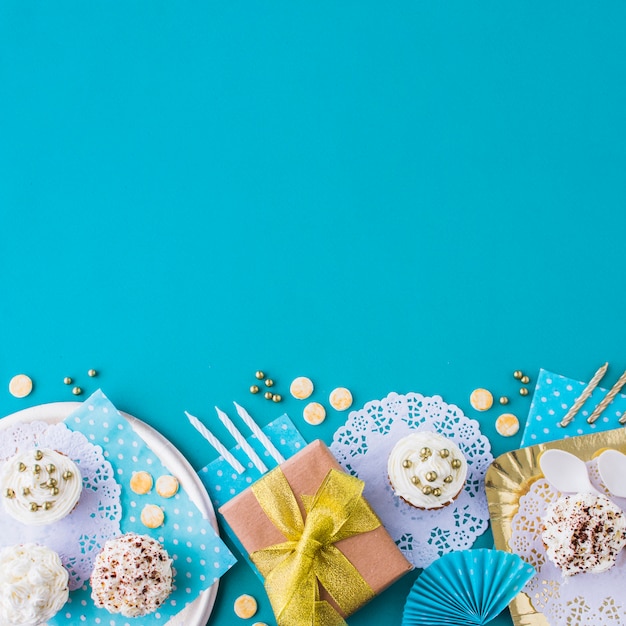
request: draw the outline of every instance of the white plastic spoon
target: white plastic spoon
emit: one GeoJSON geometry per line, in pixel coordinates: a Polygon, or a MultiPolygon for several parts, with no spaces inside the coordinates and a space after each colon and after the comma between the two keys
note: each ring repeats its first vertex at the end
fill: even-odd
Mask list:
{"type": "Polygon", "coordinates": [[[549,483],[559,491],[565,493],[592,493],[601,495],[599,491],[593,487],[589,479],[586,463],[574,455],[566,451],[555,449],[542,452],[539,462],[542,472],[549,483]]]}
{"type": "Polygon", "coordinates": [[[612,495],[619,497],[626,497],[626,455],[614,449],[610,449],[603,452],[598,458],[598,470],[604,484],[612,495]]]}

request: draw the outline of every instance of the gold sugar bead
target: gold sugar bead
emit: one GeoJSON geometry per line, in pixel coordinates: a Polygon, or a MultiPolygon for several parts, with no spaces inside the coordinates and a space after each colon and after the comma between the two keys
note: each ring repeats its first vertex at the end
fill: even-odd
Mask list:
{"type": "Polygon", "coordinates": [[[19,472],[24,472],[27,468],[27,466],[22,462],[20,462],[18,468],[19,472]]]}
{"type": "Polygon", "coordinates": [[[458,459],[453,459],[451,462],[451,467],[454,469],[458,469],[460,468],[462,464],[460,460],[458,459]]]}
{"type": "Polygon", "coordinates": [[[528,395],[529,392],[527,388],[525,387],[521,387],[519,391],[520,395],[524,396],[528,395]]]}
{"type": "Polygon", "coordinates": [[[273,394],[269,391],[268,391],[264,393],[264,395],[265,399],[270,400],[274,399],[273,398],[273,394]]]}
{"type": "Polygon", "coordinates": [[[436,472],[432,471],[428,471],[425,476],[426,480],[430,482],[434,482],[436,480],[437,476],[436,472]]]}
{"type": "Polygon", "coordinates": [[[59,489],[57,487],[53,487],[51,490],[51,494],[54,496],[57,496],[59,493],[59,489]]]}
{"type": "Polygon", "coordinates": [[[520,380],[520,382],[524,384],[528,384],[530,382],[530,378],[526,375],[524,375],[520,380]]]}
{"type": "Polygon", "coordinates": [[[5,497],[9,498],[13,498],[15,497],[15,493],[13,489],[7,488],[5,491],[5,497]]]}
{"type": "Polygon", "coordinates": [[[33,467],[33,474],[38,475],[41,471],[41,467],[37,464],[36,463],[33,467]]]}
{"type": "Polygon", "coordinates": [[[46,467],[46,471],[51,474],[52,472],[53,474],[56,470],[56,467],[52,464],[48,464],[46,467]]]}
{"type": "Polygon", "coordinates": [[[43,453],[41,450],[37,450],[35,453],[34,458],[39,461],[40,460],[43,458],[43,453]]]}
{"type": "Polygon", "coordinates": [[[419,477],[414,475],[414,476],[411,477],[411,482],[415,485],[419,485],[420,483],[419,477]]]}
{"type": "Polygon", "coordinates": [[[82,388],[77,386],[72,389],[72,393],[75,395],[81,395],[82,393],[82,388]]]}
{"type": "Polygon", "coordinates": [[[73,379],[70,377],[65,377],[63,380],[64,384],[66,385],[70,385],[73,383],[73,379]]]}
{"type": "Polygon", "coordinates": [[[31,493],[29,488],[28,487],[24,487],[22,490],[22,494],[23,496],[27,496],[31,493]]]}
{"type": "Polygon", "coordinates": [[[57,483],[56,479],[52,478],[50,478],[46,483],[48,487],[52,488],[57,486],[57,483]]]}
{"type": "Polygon", "coordinates": [[[450,453],[448,449],[441,449],[439,453],[440,457],[445,459],[446,458],[448,457],[450,453]]]}
{"type": "Polygon", "coordinates": [[[33,502],[32,502],[29,507],[31,512],[35,512],[39,509],[39,505],[37,503],[33,502]]]}
{"type": "Polygon", "coordinates": [[[424,458],[425,459],[430,457],[432,453],[429,447],[423,447],[420,451],[420,457],[424,458]]]}
{"type": "Polygon", "coordinates": [[[44,510],[49,510],[51,509],[53,505],[52,502],[46,501],[43,506],[44,510]]]}
{"type": "Polygon", "coordinates": [[[427,485],[423,487],[422,491],[424,495],[431,495],[433,490],[429,485],[427,485]]]}
{"type": "Polygon", "coordinates": [[[272,379],[268,378],[269,379],[266,379],[264,383],[266,387],[271,387],[274,385],[274,381],[272,379]]]}
{"type": "Polygon", "coordinates": [[[441,496],[442,492],[440,488],[438,487],[437,487],[433,489],[432,494],[432,495],[437,497],[441,496]]]}
{"type": "Polygon", "coordinates": [[[73,477],[73,473],[69,470],[66,470],[63,474],[62,476],[64,480],[68,480],[72,478],[73,477]]]}
{"type": "Polygon", "coordinates": [[[448,484],[452,482],[453,481],[453,477],[452,475],[448,475],[443,479],[444,481],[444,483],[448,484]]]}
{"type": "Polygon", "coordinates": [[[515,372],[514,370],[513,376],[516,380],[520,380],[523,376],[523,372],[520,370],[516,370],[515,372]]]}
{"type": "Polygon", "coordinates": [[[273,401],[276,402],[281,402],[282,400],[282,396],[279,394],[274,394],[272,398],[273,401]]]}
{"type": "Polygon", "coordinates": [[[89,369],[87,373],[89,377],[93,377],[97,376],[97,371],[94,369],[89,369]]]}
{"type": "Polygon", "coordinates": [[[251,385],[249,389],[251,394],[256,394],[258,393],[260,389],[259,389],[258,385],[251,385]]]}
{"type": "Polygon", "coordinates": [[[265,376],[264,372],[259,370],[255,373],[255,377],[260,380],[262,380],[265,376]]]}
{"type": "Polygon", "coordinates": [[[412,465],[412,463],[410,459],[404,459],[402,463],[402,467],[406,469],[410,468],[412,465]]]}
{"type": "Polygon", "coordinates": [[[501,405],[505,405],[509,403],[509,401],[508,397],[504,396],[503,396],[499,398],[499,402],[501,405]]]}

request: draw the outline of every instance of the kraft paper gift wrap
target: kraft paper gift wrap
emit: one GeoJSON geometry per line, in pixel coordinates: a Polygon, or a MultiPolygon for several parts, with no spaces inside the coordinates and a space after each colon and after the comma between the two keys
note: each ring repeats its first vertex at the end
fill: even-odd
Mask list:
{"type": "MultiPolygon", "coordinates": [[[[362,532],[340,539],[334,545],[357,571],[357,577],[362,580],[372,593],[364,602],[383,590],[412,568],[366,502],[362,500],[364,506],[375,521],[362,532]]],[[[270,472],[251,487],[234,497],[220,508],[221,513],[253,560],[256,553],[285,543],[287,538],[270,519],[258,499],[264,488],[258,485],[266,480],[273,490],[276,477],[270,472]]],[[[312,496],[317,496],[330,477],[339,475],[341,480],[354,481],[362,490],[362,482],[346,474],[323,442],[318,440],[312,443],[272,472],[282,472],[295,497],[301,515],[305,519],[310,508],[312,496]]],[[[331,621],[323,623],[343,623],[337,612],[347,616],[360,606],[353,606],[345,610],[339,607],[325,589],[321,588],[320,598],[331,604],[339,621],[331,621]]],[[[277,606],[272,602],[275,613],[277,606]]],[[[277,615],[279,625],[282,620],[277,615]]]]}

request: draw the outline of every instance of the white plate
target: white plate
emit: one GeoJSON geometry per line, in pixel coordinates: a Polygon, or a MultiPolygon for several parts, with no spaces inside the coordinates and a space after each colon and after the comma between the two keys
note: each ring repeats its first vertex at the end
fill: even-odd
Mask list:
{"type": "MultiPolygon", "coordinates": [[[[180,484],[192,501],[217,532],[218,528],[215,512],[207,491],[192,467],[179,450],[162,435],[144,422],[128,414],[122,413],[134,430],[145,442],[173,475],[178,477],[180,484]]],[[[80,406],[81,402],[57,402],[31,407],[5,417],[0,420],[0,430],[19,423],[41,421],[53,424],[61,422],[80,406]]],[[[167,626],[203,626],[208,622],[217,594],[218,582],[215,582],[211,587],[202,592],[195,601],[167,622],[167,626]]]]}

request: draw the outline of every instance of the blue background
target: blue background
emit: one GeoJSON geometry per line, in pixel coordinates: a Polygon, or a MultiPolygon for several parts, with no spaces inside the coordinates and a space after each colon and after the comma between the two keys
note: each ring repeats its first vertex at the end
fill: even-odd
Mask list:
{"type": "MultiPolygon", "coordinates": [[[[223,435],[212,408],[238,400],[263,424],[287,410],[309,440],[320,436],[328,442],[346,416],[332,411],[322,428],[301,423],[301,404],[290,398],[277,406],[247,393],[256,368],[266,369],[285,398],[292,377],[310,375],[322,402],[336,385],[351,387],[357,407],[390,391],[438,394],[480,419],[497,455],[519,443],[494,434],[495,410],[478,415],[469,407],[468,394],[479,385],[513,398],[509,408],[523,420],[529,405],[510,374],[519,367],[534,377],[540,366],[582,380],[608,359],[611,382],[626,368],[624,258],[626,215],[626,4],[619,2],[317,2],[104,2],[4,0],[0,5],[0,365],[2,415],[43,402],[75,399],[61,381],[69,374],[89,393],[100,386],[118,407],[146,420],[175,443],[198,470],[216,455],[185,421],[183,409],[199,415],[223,435]],[[35,379],[35,392],[23,401],[10,397],[5,384],[19,371],[35,379]],[[85,376],[91,366],[102,372],[95,380],[85,376]]],[[[244,564],[224,576],[211,625],[233,624],[232,601],[244,590],[260,599],[259,619],[274,623],[262,589],[244,564]]],[[[353,626],[399,622],[404,598],[415,575],[409,576],[348,621],[353,626]]]]}

